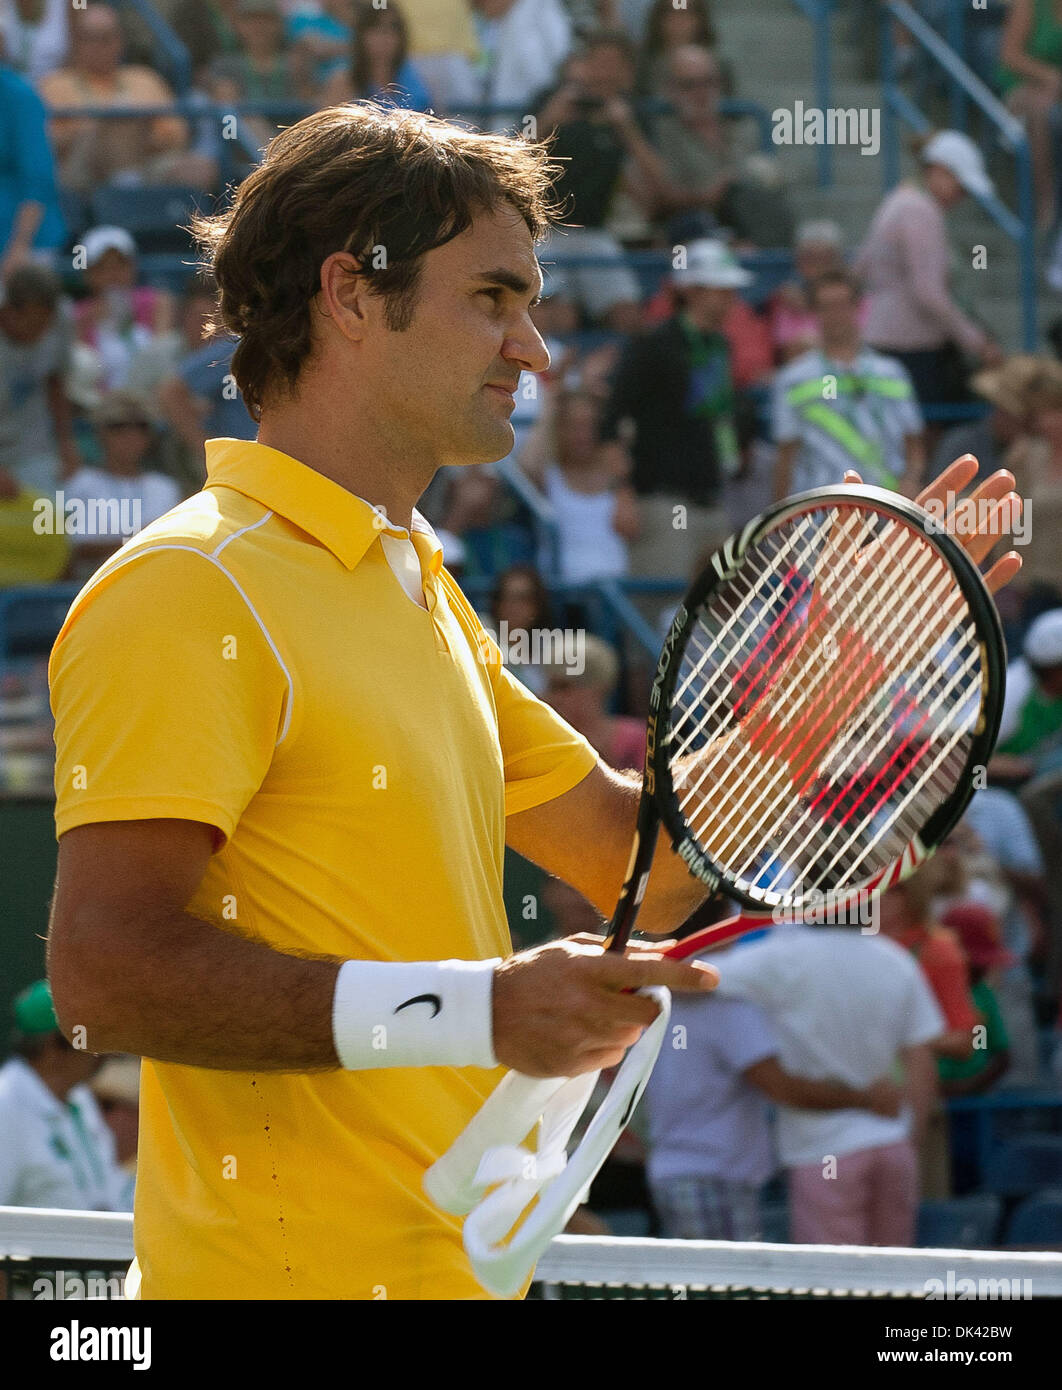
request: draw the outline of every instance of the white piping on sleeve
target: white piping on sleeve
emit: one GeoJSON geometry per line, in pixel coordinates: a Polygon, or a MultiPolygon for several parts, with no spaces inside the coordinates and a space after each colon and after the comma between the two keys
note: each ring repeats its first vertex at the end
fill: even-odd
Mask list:
{"type": "Polygon", "coordinates": [[[173,544],[157,544],[138,550],[115,565],[116,569],[149,553],[157,551],[185,551],[201,557],[213,564],[226,577],[236,590],[254,619],[274,656],[287,684],[288,694],[282,726],[274,746],[278,748],[286,736],[291,724],[294,695],[294,684],[290,673],[272,637],[258,612],[234,575],[216,557],[228,542],[266,522],[274,514],[270,511],[258,522],[243,528],[222,542],[213,553],[208,552],[189,545],[173,544]]]}

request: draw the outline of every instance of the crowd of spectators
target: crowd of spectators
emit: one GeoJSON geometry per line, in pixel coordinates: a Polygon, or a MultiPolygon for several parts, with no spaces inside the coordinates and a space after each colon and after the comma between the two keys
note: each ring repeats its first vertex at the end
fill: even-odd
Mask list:
{"type": "MultiPolygon", "coordinates": [[[[657,626],[709,551],[769,500],[859,471],[867,481],[911,496],[962,452],[1013,471],[1031,517],[1021,577],[1000,600],[1013,658],[1004,725],[987,786],[935,865],[885,898],[881,936],[788,929],[726,953],[726,989],[710,1001],[675,1001],[689,1047],[664,1054],[619,1163],[642,1176],[627,1188],[666,1235],[744,1238],[762,1235],[762,1192],[783,1169],[788,1173],[794,1239],[910,1243],[918,1199],[977,1184],[969,1134],[947,1134],[942,1098],[1045,1082],[1044,1028],[1056,1019],[1062,971],[1062,884],[1044,870],[1062,856],[1062,365],[1052,354],[1007,356],[991,332],[958,304],[949,285],[950,214],[964,199],[992,191],[981,151],[959,131],[939,131],[920,145],[919,177],[894,188],[865,226],[796,218],[785,151],[764,150],[757,121],[726,106],[742,94],[740,56],[724,52],[710,0],[156,0],[192,65],[185,91],[131,11],[94,0],[81,10],[58,0],[0,0],[0,587],[83,580],[126,538],[203,485],[203,441],[257,433],[228,369],[234,342],[213,324],[214,286],[190,266],[182,284],[152,275],[134,235],[122,226],[68,220],[98,190],[179,187],[215,198],[296,110],[370,98],[553,140],[569,224],[542,251],[545,291],[533,314],[554,362],[518,390],[517,446],[503,466],[442,472],[420,504],[495,637],[598,621],[593,585],[623,578],[671,582],[673,593],[638,600],[657,626]],[[30,531],[40,497],[88,519],[82,528],[30,531]],[[968,415],[945,430],[935,408],[959,403],[968,415]],[[766,279],[760,252],[781,253],[782,274],[766,279]],[[822,1154],[838,1155],[836,1182],[822,1184],[822,1154]]],[[[582,644],[580,668],[514,655],[512,668],[616,766],[641,767],[645,655],[602,623],[582,644]]],[[[1001,43],[1001,87],[1035,136],[1041,217],[1054,222],[1051,115],[1062,88],[1062,30],[1047,0],[1013,0],[1001,43]]],[[[85,1102],[86,1060],[66,1057],[39,992],[18,1006],[19,1052],[0,1074],[0,1098],[34,1094],[41,1114],[85,1102]]],[[[40,707],[42,664],[6,668],[0,690],[0,784],[13,791],[50,777],[47,738],[9,722],[11,711],[40,707]]],[[[545,916],[557,930],[582,930],[595,914],[562,884],[542,885],[545,916]]],[[[44,1205],[120,1205],[103,1192],[52,1194],[44,1205]]],[[[9,1180],[0,1202],[40,1193],[9,1180]]]]}

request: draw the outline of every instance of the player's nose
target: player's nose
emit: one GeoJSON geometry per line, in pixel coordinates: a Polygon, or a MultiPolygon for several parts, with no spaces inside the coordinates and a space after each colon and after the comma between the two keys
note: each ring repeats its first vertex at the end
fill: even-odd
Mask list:
{"type": "Polygon", "coordinates": [[[529,318],[523,330],[506,344],[505,355],[510,361],[518,363],[523,370],[535,373],[547,372],[551,362],[551,355],[541,335],[529,318]]]}

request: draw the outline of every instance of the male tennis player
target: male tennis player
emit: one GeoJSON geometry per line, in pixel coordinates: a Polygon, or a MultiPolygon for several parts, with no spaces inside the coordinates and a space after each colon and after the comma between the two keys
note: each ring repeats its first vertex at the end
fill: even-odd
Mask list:
{"type": "MultiPolygon", "coordinates": [[[[511,450],[513,394],[520,372],[544,370],[549,357],[528,313],[542,286],[534,246],[549,221],[549,169],[540,146],[472,133],[414,114],[362,105],[321,111],[279,135],[226,214],[200,228],[219,284],[221,319],[240,338],[232,373],[260,424],[258,442],[209,441],[205,489],[126,544],[78,595],[52,655],[59,867],[50,938],[50,975],[63,1028],[86,1027],[89,1049],[144,1055],[133,1282],[144,1298],[482,1298],[460,1244],[460,1226],[427,1203],[420,1181],[496,1084],[498,1063],[535,1075],[574,1074],[614,1063],[655,1013],[630,987],[712,988],[714,972],[641,951],[619,960],[581,937],[512,956],[500,890],[506,842],[610,912],[629,857],[639,783],[606,767],[578,734],[510,677],[443,563],[437,539],[413,507],[439,466],[498,460],[511,450]]],[[[703,891],[663,849],[639,924],[661,934],[690,914],[703,891]]]]}

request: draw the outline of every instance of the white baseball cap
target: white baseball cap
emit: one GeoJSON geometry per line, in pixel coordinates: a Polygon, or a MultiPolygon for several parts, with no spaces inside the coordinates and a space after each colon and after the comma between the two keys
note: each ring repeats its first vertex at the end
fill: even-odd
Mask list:
{"type": "Polygon", "coordinates": [[[923,148],[921,156],[924,164],[938,164],[948,169],[968,193],[981,196],[994,196],[994,185],[988,175],[981,151],[969,137],[957,131],[945,130],[934,135],[923,148]]]}
{"type": "Polygon", "coordinates": [[[673,282],[678,287],[743,288],[754,282],[752,274],[743,269],[724,242],[714,239],[702,239],[691,243],[688,247],[685,267],[674,270],[672,278],[673,282]]]}
{"type": "Polygon", "coordinates": [[[82,239],[87,266],[93,266],[109,251],[114,250],[131,259],[135,259],[137,255],[137,247],[132,235],[124,228],[109,225],[96,227],[87,232],[82,239]]]}
{"type": "Polygon", "coordinates": [[[1026,635],[1023,646],[1024,657],[1032,666],[1043,667],[1062,665],[1062,607],[1041,614],[1031,625],[1026,635]]]}

